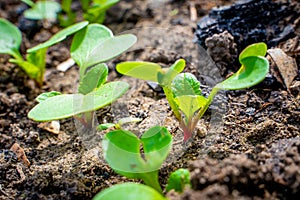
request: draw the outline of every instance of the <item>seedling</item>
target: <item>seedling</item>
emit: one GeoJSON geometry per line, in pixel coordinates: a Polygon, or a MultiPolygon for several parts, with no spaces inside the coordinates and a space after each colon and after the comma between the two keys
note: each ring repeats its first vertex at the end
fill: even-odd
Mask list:
{"type": "Polygon", "coordinates": [[[166,192],[168,192],[174,189],[175,191],[180,193],[183,192],[184,188],[191,185],[190,180],[190,173],[187,169],[183,169],[181,168],[172,173],[171,174],[168,180],[168,182],[166,186],[166,192]]]}
{"type": "Polygon", "coordinates": [[[41,20],[45,19],[52,20],[56,20],[57,16],[57,13],[60,12],[61,8],[60,4],[54,1],[39,1],[35,3],[33,1],[29,0],[23,0],[21,1],[32,7],[24,12],[24,16],[29,19],[36,20],[41,20]]]}
{"type": "MultiPolygon", "coordinates": [[[[108,163],[116,172],[129,178],[142,179],[147,186],[141,184],[131,183],[120,184],[112,187],[101,192],[94,197],[94,200],[115,199],[152,199],[154,200],[167,199],[162,196],[162,191],[158,179],[158,171],[166,158],[171,148],[172,142],[172,137],[166,128],[158,126],[154,126],[143,134],[140,139],[134,134],[128,131],[122,130],[115,130],[106,134],[102,142],[102,146],[105,159],[108,163]]],[[[182,192],[186,185],[190,185],[190,175],[188,170],[184,169],[179,169],[172,173],[169,178],[166,190],[167,192],[173,189],[178,192],[182,192]]]]}
{"type": "Polygon", "coordinates": [[[28,53],[25,61],[23,58],[19,50],[22,41],[22,37],[21,33],[17,27],[8,21],[4,19],[0,19],[0,53],[4,54],[8,54],[15,58],[9,60],[9,61],[18,65],[29,77],[37,82],[40,87],[43,83],[43,79],[45,70],[46,60],[46,54],[48,47],[60,42],[70,35],[78,31],[88,25],[88,22],[81,22],[73,25],[60,31],[52,37],[47,41],[37,46],[27,50],[28,53]]]}
{"type": "MultiPolygon", "coordinates": [[[[103,107],[113,102],[127,91],[130,86],[125,82],[118,81],[114,82],[106,83],[108,72],[108,68],[105,62],[121,54],[133,45],[136,41],[136,37],[131,34],[122,35],[118,36],[114,36],[110,29],[102,25],[96,24],[91,24],[81,30],[74,36],[71,47],[71,56],[80,67],[79,73],[80,77],[80,81],[78,90],[79,94],[63,94],[53,95],[53,93],[46,93],[41,96],[45,98],[28,113],[28,117],[36,121],[49,121],[67,118],[74,116],[86,127],[90,129],[94,127],[93,122],[94,111],[103,107]]],[[[37,50],[44,47],[43,45],[39,45],[33,50],[37,50]]]]}
{"type": "Polygon", "coordinates": [[[83,14],[84,19],[90,22],[99,23],[103,23],[105,19],[106,11],[111,7],[120,1],[121,0],[80,0],[82,4],[83,12],[84,10],[84,16],[83,14]]]}
{"type": "Polygon", "coordinates": [[[126,117],[125,118],[121,118],[117,123],[107,123],[101,124],[96,128],[100,131],[105,130],[110,128],[121,129],[122,129],[122,125],[130,123],[134,123],[139,122],[143,119],[138,118],[126,117]]]}
{"type": "Polygon", "coordinates": [[[62,12],[58,14],[58,19],[60,26],[65,27],[69,26],[74,23],[75,23],[76,19],[76,13],[72,11],[71,7],[72,1],[73,0],[62,0],[61,2],[61,6],[62,12]]]}
{"type": "Polygon", "coordinates": [[[172,136],[165,127],[156,126],[151,128],[142,135],[140,140],[136,135],[129,131],[121,130],[115,130],[110,132],[105,135],[102,144],[105,159],[108,163],[112,169],[113,169],[118,173],[127,177],[130,178],[142,179],[146,185],[150,186],[161,193],[162,190],[158,181],[158,171],[166,158],[170,150],[172,142],[172,136]],[[140,147],[143,149],[141,153],[140,147]]]}
{"type": "Polygon", "coordinates": [[[239,57],[239,60],[242,65],[238,71],[227,79],[217,84],[212,90],[210,94],[207,98],[201,95],[200,84],[194,75],[187,73],[181,73],[185,66],[185,61],[181,59],[177,61],[169,68],[161,68],[161,66],[155,63],[147,62],[126,62],[118,64],[116,68],[119,73],[141,79],[156,82],[162,87],[172,110],[177,119],[180,121],[180,125],[184,133],[184,137],[183,141],[185,142],[190,139],[195,128],[199,120],[208,108],[217,92],[220,90],[237,90],[251,87],[257,84],[263,80],[268,72],[269,68],[268,60],[264,57],[268,48],[265,43],[257,43],[247,47],[246,49],[242,51],[239,57]]]}

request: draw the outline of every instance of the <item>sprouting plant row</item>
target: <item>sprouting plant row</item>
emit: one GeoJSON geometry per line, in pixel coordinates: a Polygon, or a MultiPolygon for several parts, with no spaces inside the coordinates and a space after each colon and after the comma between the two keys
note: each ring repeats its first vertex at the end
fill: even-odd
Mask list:
{"type": "MultiPolygon", "coordinates": [[[[126,82],[118,81],[106,83],[108,74],[107,61],[119,55],[131,47],[136,41],[136,36],[129,34],[114,36],[110,29],[102,25],[85,22],[78,23],[59,32],[47,41],[28,50],[27,60],[24,60],[19,51],[21,40],[20,34],[16,28],[6,20],[0,20],[0,25],[9,32],[13,33],[11,38],[8,34],[2,34],[0,49],[0,53],[6,53],[15,57],[11,61],[17,63],[33,78],[37,81],[41,81],[36,74],[41,73],[34,69],[40,67],[34,56],[40,54],[45,55],[47,48],[61,41],[75,32],[70,49],[71,56],[80,68],[79,73],[80,81],[77,94],[63,94],[54,91],[41,94],[37,98],[38,104],[28,113],[28,117],[36,121],[49,121],[67,118],[74,116],[87,128],[91,130],[95,128],[93,124],[93,112],[111,103],[121,96],[128,90],[129,86],[126,82]]],[[[148,62],[127,62],[121,63],[116,66],[117,71],[125,75],[156,82],[162,87],[175,116],[179,121],[184,134],[182,142],[186,142],[192,138],[194,128],[209,106],[219,90],[233,90],[242,89],[254,86],[263,80],[269,69],[269,64],[265,56],[268,47],[263,43],[259,43],[248,46],[240,55],[239,60],[242,67],[234,74],[214,87],[208,97],[201,95],[200,83],[192,73],[182,73],[186,63],[182,58],[168,68],[162,68],[159,64],[148,62]]],[[[139,138],[129,131],[120,129],[121,124],[140,120],[132,118],[120,120],[117,124],[108,124],[100,125],[99,129],[113,127],[117,129],[107,133],[102,141],[102,147],[105,159],[116,172],[129,178],[142,179],[146,185],[132,183],[120,184],[105,190],[95,196],[94,200],[113,199],[137,199],[165,199],[163,192],[158,180],[158,172],[162,164],[167,157],[172,145],[172,136],[165,127],[153,126],[139,138]]],[[[181,169],[171,174],[165,191],[173,190],[180,192],[189,184],[189,171],[181,169]]]]}
{"type": "MultiPolygon", "coordinates": [[[[76,13],[72,9],[72,4],[73,0],[63,0],[59,3],[49,0],[41,0],[34,2],[31,0],[22,0],[22,2],[26,3],[30,8],[24,12],[24,16],[29,19],[36,20],[41,20],[45,19],[50,20],[54,20],[58,19],[60,26],[64,27],[68,27],[76,22],[76,13]]],[[[91,23],[97,23],[102,24],[105,19],[106,11],[121,0],[80,0],[81,8],[83,12],[83,18],[91,23]]]]}

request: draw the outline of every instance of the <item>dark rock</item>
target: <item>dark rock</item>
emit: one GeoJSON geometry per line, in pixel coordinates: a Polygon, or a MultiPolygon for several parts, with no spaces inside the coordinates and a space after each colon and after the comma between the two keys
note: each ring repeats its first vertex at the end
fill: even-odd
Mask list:
{"type": "Polygon", "coordinates": [[[230,6],[226,6],[212,9],[208,15],[202,18],[200,22],[198,23],[196,33],[197,41],[200,45],[205,47],[205,42],[206,38],[210,37],[214,34],[223,33],[221,32],[228,31],[234,38],[234,40],[238,47],[239,52],[250,44],[258,42],[266,42],[269,47],[276,45],[283,40],[294,36],[294,23],[299,15],[299,2],[293,1],[283,1],[261,0],[244,0],[230,6]]]}

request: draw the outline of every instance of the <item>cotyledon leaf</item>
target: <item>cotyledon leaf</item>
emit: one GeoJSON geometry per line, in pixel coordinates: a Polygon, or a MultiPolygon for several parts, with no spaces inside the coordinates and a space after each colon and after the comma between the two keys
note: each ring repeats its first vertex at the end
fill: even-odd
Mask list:
{"type": "Polygon", "coordinates": [[[113,37],[113,33],[110,29],[103,25],[97,24],[90,24],[88,26],[76,33],[73,39],[70,52],[71,52],[71,56],[74,60],[81,68],[85,68],[86,69],[88,67],[86,63],[88,63],[90,55],[98,45],[105,41],[107,39],[113,37]]]}
{"type": "Polygon", "coordinates": [[[242,64],[242,60],[247,57],[258,56],[262,56],[262,57],[266,55],[267,49],[267,45],[265,43],[261,42],[262,43],[256,43],[248,46],[240,53],[239,58],[239,60],[242,64]]]}
{"type": "Polygon", "coordinates": [[[67,118],[81,113],[92,111],[96,110],[105,106],[111,103],[126,92],[130,86],[125,82],[118,81],[116,82],[111,82],[103,85],[96,90],[86,95],[78,94],[64,94],[52,97],[45,100],[38,104],[28,113],[28,117],[36,121],[49,121],[67,118]]]}
{"type": "Polygon", "coordinates": [[[0,19],[0,53],[5,53],[13,55],[16,50],[17,52],[19,48],[22,41],[22,37],[21,33],[17,27],[15,25],[8,21],[4,19],[0,19]]]}
{"type": "Polygon", "coordinates": [[[137,138],[134,134],[128,131],[122,130],[115,130],[110,132],[106,134],[102,142],[102,146],[104,154],[105,159],[114,170],[123,175],[132,178],[142,178],[142,173],[146,173],[150,172],[157,171],[167,156],[171,147],[172,139],[171,135],[166,128],[158,126],[154,126],[144,133],[141,139],[137,138]],[[141,143],[143,145],[144,153],[144,160],[140,151],[140,147],[141,143]]]}
{"type": "Polygon", "coordinates": [[[269,64],[268,60],[264,57],[260,56],[254,56],[250,57],[247,57],[242,60],[241,59],[242,64],[241,68],[234,74],[227,79],[222,82],[217,84],[215,87],[216,88],[224,90],[235,90],[248,88],[253,86],[257,84],[262,81],[265,77],[269,70],[269,64]]]}
{"type": "Polygon", "coordinates": [[[132,62],[125,62],[117,64],[116,69],[118,72],[124,75],[129,76],[136,78],[138,78],[144,80],[158,82],[157,77],[158,72],[162,72],[162,70],[161,66],[155,63],[149,62],[144,62],[134,61],[132,62]]]}
{"type": "Polygon", "coordinates": [[[29,49],[26,51],[29,53],[36,51],[43,48],[47,48],[55,44],[60,42],[66,38],[68,36],[78,31],[88,25],[88,23],[87,21],[83,21],[70,26],[60,31],[54,35],[48,40],[47,41],[29,49]]]}

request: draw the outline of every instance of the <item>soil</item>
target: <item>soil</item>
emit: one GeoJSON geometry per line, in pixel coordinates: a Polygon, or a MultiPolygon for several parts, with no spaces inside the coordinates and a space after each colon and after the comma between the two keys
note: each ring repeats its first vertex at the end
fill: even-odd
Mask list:
{"type": "MultiPolygon", "coordinates": [[[[116,122],[123,117],[129,116],[141,118],[142,122],[126,127],[139,135],[154,125],[165,125],[173,135],[174,143],[170,156],[160,170],[160,181],[163,188],[170,173],[179,168],[188,168],[191,173],[191,188],[187,187],[181,195],[171,191],[166,195],[171,199],[295,199],[300,197],[300,174],[299,61],[299,27],[295,27],[295,35],[291,38],[286,38],[276,45],[296,60],[298,74],[291,87],[287,87],[271,75],[264,82],[247,90],[220,92],[199,124],[192,141],[187,145],[182,145],[182,132],[169,107],[160,88],[155,84],[127,77],[122,77],[113,70],[116,63],[128,60],[140,60],[156,62],[167,67],[180,57],[187,60],[186,71],[195,74],[201,82],[204,95],[208,94],[213,84],[225,78],[234,68],[228,71],[216,66],[204,48],[199,48],[195,42],[195,32],[198,21],[214,7],[234,4],[234,0],[195,1],[163,0],[122,0],[108,12],[105,24],[116,34],[127,32],[136,34],[139,42],[128,52],[108,63],[110,68],[109,81],[120,80],[128,82],[131,88],[121,99],[96,113],[98,123],[116,122]],[[292,52],[289,47],[291,40],[295,41],[292,52]]],[[[56,66],[70,58],[69,51],[71,37],[67,40],[48,49],[44,86],[40,88],[16,66],[10,63],[8,55],[0,54],[0,199],[90,199],[100,191],[118,183],[133,181],[116,174],[105,162],[102,157],[100,144],[103,133],[97,132],[96,137],[88,138],[81,132],[78,123],[72,119],[60,120],[59,134],[52,133],[44,129],[50,124],[41,124],[28,119],[27,114],[36,103],[35,98],[38,94],[48,91],[59,91],[65,93],[73,93],[77,91],[78,81],[78,66],[74,66],[64,72],[57,70],[56,66]]],[[[21,13],[27,7],[18,0],[0,1],[0,17],[6,18],[20,27],[23,34],[23,43],[21,49],[24,56],[26,49],[46,40],[62,28],[55,23],[45,21],[34,22],[26,20],[21,13]]],[[[218,63],[221,59],[223,68],[234,62],[237,57],[223,59],[212,57],[218,63]]],[[[81,12],[78,1],[74,1],[73,9],[77,12],[79,21],[81,12]]]]}

